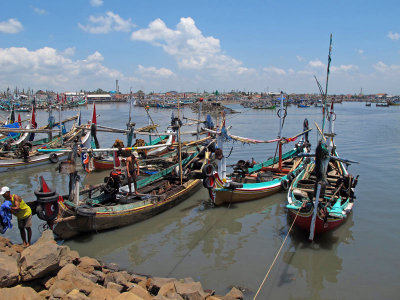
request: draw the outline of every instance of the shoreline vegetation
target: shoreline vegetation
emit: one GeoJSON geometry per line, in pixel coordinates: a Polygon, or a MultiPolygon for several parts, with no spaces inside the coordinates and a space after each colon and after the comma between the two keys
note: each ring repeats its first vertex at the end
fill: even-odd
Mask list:
{"type": "Polygon", "coordinates": [[[77,251],[72,250],[67,246],[58,245],[55,241],[52,230],[45,230],[36,243],[26,248],[20,245],[14,244],[4,237],[0,237],[0,299],[71,299],[138,300],[184,300],[226,300],[243,299],[243,294],[238,288],[234,287],[225,295],[216,295],[214,291],[203,288],[200,282],[196,282],[191,278],[180,279],[155,277],[151,276],[131,273],[123,270],[116,264],[103,264],[97,260],[86,256],[81,258],[77,251]]]}

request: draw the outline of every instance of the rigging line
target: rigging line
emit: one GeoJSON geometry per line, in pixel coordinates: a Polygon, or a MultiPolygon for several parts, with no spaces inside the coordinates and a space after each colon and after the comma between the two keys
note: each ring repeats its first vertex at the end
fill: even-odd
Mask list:
{"type": "Polygon", "coordinates": [[[297,213],[285,238],[273,261],[267,273],[262,282],[253,299],[254,300],[256,299],[261,290],[273,267],[288,237],[291,231],[299,213],[302,207],[302,205],[297,212],[297,213]]]}

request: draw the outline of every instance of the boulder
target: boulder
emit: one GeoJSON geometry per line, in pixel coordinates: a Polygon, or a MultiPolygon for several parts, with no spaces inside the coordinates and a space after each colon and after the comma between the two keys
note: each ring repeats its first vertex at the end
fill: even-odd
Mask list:
{"type": "Polygon", "coordinates": [[[157,295],[160,289],[163,285],[167,283],[176,281],[176,279],[174,278],[169,278],[151,277],[153,278],[148,278],[146,285],[149,292],[155,295],[157,295]]]}
{"type": "Polygon", "coordinates": [[[197,292],[187,293],[183,296],[187,300],[204,300],[205,298],[201,295],[199,291],[195,291],[197,292]]]}
{"type": "Polygon", "coordinates": [[[8,287],[13,285],[17,283],[18,281],[19,276],[19,272],[17,262],[12,256],[8,256],[8,255],[2,252],[0,252],[0,288],[8,287]]]}
{"type": "Polygon", "coordinates": [[[184,298],[192,297],[190,298],[192,299],[196,299],[199,297],[198,296],[203,298],[201,299],[203,299],[210,295],[205,292],[204,291],[200,282],[184,282],[176,281],[175,284],[176,292],[182,296],[184,298]]]}
{"type": "Polygon", "coordinates": [[[224,296],[229,297],[231,297],[235,299],[238,299],[242,300],[243,298],[243,293],[238,289],[234,287],[224,296]]]}
{"type": "Polygon", "coordinates": [[[97,277],[97,282],[101,284],[104,283],[105,278],[105,274],[103,272],[95,270],[95,271],[92,272],[93,275],[97,277]]]}
{"type": "Polygon", "coordinates": [[[101,287],[97,287],[93,289],[89,296],[90,299],[97,300],[112,300],[116,298],[120,294],[117,290],[113,289],[108,289],[101,287]]]}
{"type": "Polygon", "coordinates": [[[96,259],[85,256],[86,257],[81,257],[79,260],[78,269],[83,272],[87,273],[91,273],[95,270],[101,270],[101,266],[99,262],[96,259]]]}
{"type": "Polygon", "coordinates": [[[160,287],[160,288],[157,295],[168,296],[169,294],[176,293],[176,290],[174,282],[169,282],[160,287]]]}
{"type": "Polygon", "coordinates": [[[44,284],[44,285],[46,289],[50,289],[50,288],[54,283],[57,279],[57,277],[47,277],[43,284],[44,284]]]}
{"type": "Polygon", "coordinates": [[[49,291],[47,290],[43,290],[39,292],[38,291],[38,295],[43,298],[47,298],[46,299],[50,297],[51,296],[49,291]]]}
{"type": "Polygon", "coordinates": [[[19,262],[20,273],[22,281],[28,281],[46,276],[60,269],[60,263],[63,258],[65,260],[69,248],[64,246],[58,246],[54,240],[52,231],[46,230],[35,244],[25,249],[21,254],[19,262]]]}
{"type": "Polygon", "coordinates": [[[126,288],[127,288],[131,285],[130,282],[127,281],[124,275],[120,272],[115,272],[111,273],[106,274],[104,282],[105,287],[109,282],[112,282],[123,286],[126,288]]]}
{"type": "Polygon", "coordinates": [[[114,299],[117,300],[142,300],[144,299],[132,293],[128,292],[125,292],[121,294],[114,299]]]}
{"type": "Polygon", "coordinates": [[[205,299],[207,300],[222,300],[222,297],[224,296],[210,296],[205,299]]]}
{"type": "Polygon", "coordinates": [[[35,292],[32,288],[28,287],[23,287],[19,285],[18,286],[10,288],[4,288],[0,289],[0,299],[15,300],[22,300],[20,299],[27,300],[36,300],[43,299],[39,294],[35,292]]]}
{"type": "Polygon", "coordinates": [[[125,287],[119,284],[117,284],[113,282],[108,282],[106,286],[107,289],[113,289],[117,291],[119,294],[124,288],[125,287]]]}
{"type": "MultiPolygon", "coordinates": [[[[67,294],[64,290],[57,288],[59,289],[55,289],[51,295],[53,296],[51,297],[57,298],[61,298],[67,295],[67,294]]],[[[49,293],[50,295],[50,292],[49,293]]]]}
{"type": "Polygon", "coordinates": [[[12,247],[13,243],[8,239],[4,237],[0,236],[0,252],[4,252],[5,249],[8,248],[12,247]]]}
{"type": "Polygon", "coordinates": [[[72,291],[67,294],[67,295],[62,298],[62,300],[89,300],[89,299],[86,295],[82,293],[77,289],[73,289],[72,291]]]}
{"type": "Polygon", "coordinates": [[[132,276],[130,281],[135,283],[139,283],[141,281],[147,282],[145,281],[147,281],[147,277],[139,275],[133,274],[130,275],[132,276]]]}
{"type": "Polygon", "coordinates": [[[70,292],[74,289],[76,289],[83,293],[87,295],[91,293],[93,289],[99,286],[83,276],[76,266],[72,264],[68,264],[59,271],[57,275],[57,279],[50,288],[49,291],[52,295],[55,290],[59,288],[63,290],[68,294],[70,292]]]}
{"type": "Polygon", "coordinates": [[[145,300],[150,300],[153,298],[148,291],[144,288],[136,284],[133,284],[128,290],[128,292],[130,292],[144,299],[145,300]]]}

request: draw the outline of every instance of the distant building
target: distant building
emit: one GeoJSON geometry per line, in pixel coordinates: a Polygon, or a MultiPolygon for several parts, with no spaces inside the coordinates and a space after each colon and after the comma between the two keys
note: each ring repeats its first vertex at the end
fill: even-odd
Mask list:
{"type": "Polygon", "coordinates": [[[109,94],[93,94],[91,95],[87,95],[88,103],[99,102],[111,102],[111,95],[109,94]]]}

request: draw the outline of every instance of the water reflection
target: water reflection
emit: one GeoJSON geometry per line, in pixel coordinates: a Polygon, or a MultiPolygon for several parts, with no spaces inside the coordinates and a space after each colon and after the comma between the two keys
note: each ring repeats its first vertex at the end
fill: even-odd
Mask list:
{"type": "MultiPolygon", "coordinates": [[[[351,229],[354,224],[351,214],[348,220],[340,227],[337,230],[321,235],[315,237],[314,242],[308,240],[308,234],[302,230],[294,229],[290,234],[290,240],[289,249],[283,254],[282,259],[286,264],[285,268],[280,275],[278,283],[279,287],[290,284],[294,281],[303,280],[306,284],[306,290],[309,294],[303,297],[303,299],[320,299],[324,297],[321,294],[326,287],[326,283],[331,283],[336,284],[343,267],[343,260],[338,254],[338,247],[343,243],[347,244],[354,240],[351,229]]],[[[296,297],[296,299],[302,299],[301,297],[296,297]]],[[[291,224],[290,219],[287,224],[291,224]]]]}

